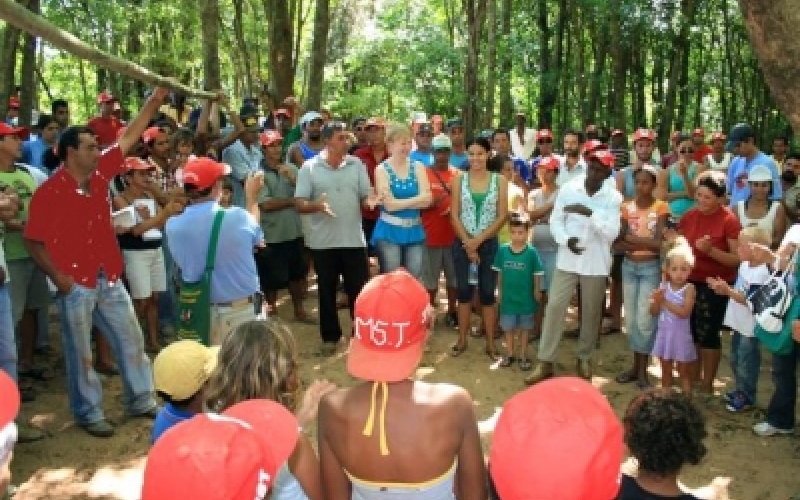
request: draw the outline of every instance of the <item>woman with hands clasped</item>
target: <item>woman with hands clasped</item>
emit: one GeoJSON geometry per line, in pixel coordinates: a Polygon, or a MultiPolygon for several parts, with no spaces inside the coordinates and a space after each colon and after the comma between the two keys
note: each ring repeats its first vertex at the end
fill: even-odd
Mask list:
{"type": "Polygon", "coordinates": [[[508,182],[503,176],[489,171],[486,166],[492,149],[486,138],[476,138],[467,143],[469,170],[454,178],[451,208],[451,221],[457,237],[452,248],[458,288],[458,317],[459,341],[451,347],[451,356],[460,356],[467,349],[467,335],[470,324],[471,304],[475,288],[477,287],[486,331],[486,354],[494,361],[496,356],[493,338],[497,321],[495,305],[496,274],[492,268],[494,257],[498,247],[497,234],[508,218],[508,182]]]}
{"type": "Polygon", "coordinates": [[[375,183],[381,212],[372,234],[371,243],[376,249],[381,273],[391,272],[401,266],[405,268],[418,280],[422,280],[425,234],[420,215],[420,209],[429,207],[432,200],[429,182],[424,165],[418,162],[411,162],[409,156],[412,145],[411,130],[404,125],[391,123],[386,130],[386,142],[390,157],[378,165],[375,171],[375,183]]]}
{"type": "Polygon", "coordinates": [[[657,183],[656,198],[668,202],[673,216],[678,219],[696,204],[695,193],[696,185],[695,181],[700,173],[704,170],[704,166],[695,162],[691,156],[695,153],[691,135],[681,132],[676,138],[676,161],[666,169],[662,170],[659,174],[657,183]]]}

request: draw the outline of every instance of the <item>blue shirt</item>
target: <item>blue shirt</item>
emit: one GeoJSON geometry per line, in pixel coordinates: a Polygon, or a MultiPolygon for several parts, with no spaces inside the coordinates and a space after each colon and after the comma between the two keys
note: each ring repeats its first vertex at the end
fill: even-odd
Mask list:
{"type": "Polygon", "coordinates": [[[729,165],[727,181],[727,190],[730,195],[730,207],[734,207],[739,201],[746,201],[750,195],[750,188],[748,180],[748,175],[751,169],[758,165],[764,165],[770,169],[772,176],[772,192],[771,199],[776,200],[782,199],[782,187],[777,167],[773,159],[760,151],[749,161],[740,156],[734,158],[729,165]]]}
{"type": "Polygon", "coordinates": [[[159,411],[153,424],[151,439],[151,444],[155,443],[161,435],[172,427],[180,423],[193,417],[195,414],[191,412],[180,409],[167,402],[159,411]]]}
{"type": "Polygon", "coordinates": [[[44,171],[44,156],[46,151],[51,148],[40,138],[24,142],[22,146],[21,155],[21,161],[26,164],[33,166],[43,171],[44,171]]]}
{"type": "Polygon", "coordinates": [[[412,163],[417,162],[423,163],[422,164],[427,167],[433,165],[434,160],[432,152],[423,152],[416,150],[410,153],[409,157],[412,163]]]}
{"type": "Polygon", "coordinates": [[[463,171],[467,171],[469,167],[468,162],[468,155],[466,151],[460,154],[451,152],[450,157],[450,165],[451,165],[463,171]]]}
{"type": "MultiPolygon", "coordinates": [[[[260,289],[253,249],[264,240],[262,228],[246,210],[236,207],[232,207],[226,210],[220,231],[216,256],[216,260],[211,279],[211,303],[225,303],[240,300],[252,295],[260,289]]],[[[189,205],[182,214],[169,218],[165,228],[169,250],[175,263],[181,271],[182,280],[195,283],[200,280],[204,272],[213,221],[216,211],[221,209],[216,201],[209,201],[189,205]]]]}
{"type": "Polygon", "coordinates": [[[527,185],[530,185],[532,180],[532,172],[534,171],[525,159],[515,156],[511,156],[514,171],[522,178],[527,185]]]}

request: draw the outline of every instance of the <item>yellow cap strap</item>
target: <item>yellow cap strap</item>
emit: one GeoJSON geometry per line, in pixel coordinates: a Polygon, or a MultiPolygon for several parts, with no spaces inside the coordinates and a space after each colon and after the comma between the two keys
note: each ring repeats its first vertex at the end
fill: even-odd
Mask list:
{"type": "Polygon", "coordinates": [[[379,437],[381,453],[384,456],[389,455],[389,451],[387,441],[385,419],[386,421],[386,413],[388,402],[388,384],[385,382],[373,382],[371,397],[370,409],[366,423],[362,434],[367,437],[372,436],[374,426],[377,397],[377,391],[379,384],[383,394],[383,400],[381,406],[379,418],[379,437]]]}

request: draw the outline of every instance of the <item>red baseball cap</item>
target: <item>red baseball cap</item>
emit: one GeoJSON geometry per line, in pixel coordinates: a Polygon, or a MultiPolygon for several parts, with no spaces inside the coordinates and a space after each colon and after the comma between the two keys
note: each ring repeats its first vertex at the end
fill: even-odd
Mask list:
{"type": "Polygon", "coordinates": [[[12,135],[16,136],[21,140],[27,140],[29,136],[29,129],[22,127],[15,128],[9,125],[4,122],[0,122],[0,136],[7,136],[12,135]]]}
{"type": "Polygon", "coordinates": [[[195,500],[249,500],[266,498],[274,482],[278,468],[285,462],[276,460],[267,440],[262,438],[252,425],[233,417],[211,414],[199,414],[169,430],[158,439],[149,452],[144,472],[141,500],[173,500],[177,498],[191,498],[195,500]]]}
{"type": "Polygon", "coordinates": [[[619,129],[614,129],[611,133],[611,135],[612,137],[621,135],[625,135],[625,133],[623,130],[619,129]]]}
{"type": "Polygon", "coordinates": [[[710,141],[712,142],[718,140],[725,141],[727,137],[726,136],[724,132],[718,131],[713,133],[712,133],[710,141]]]}
{"type": "Polygon", "coordinates": [[[536,139],[537,141],[541,139],[553,139],[553,135],[551,130],[549,129],[539,129],[536,133],[536,139]]]}
{"type": "Polygon", "coordinates": [[[636,142],[642,139],[645,139],[653,141],[655,140],[656,136],[654,131],[650,129],[642,128],[638,128],[634,133],[633,138],[633,142],[636,142]]]}
{"type": "Polygon", "coordinates": [[[608,145],[599,140],[595,139],[590,139],[584,143],[583,147],[582,154],[585,155],[594,151],[599,150],[608,149],[608,145]]]}
{"type": "Polygon", "coordinates": [[[613,168],[615,162],[615,158],[613,154],[609,151],[605,149],[590,151],[587,155],[587,159],[590,160],[595,159],[599,161],[604,165],[609,168],[613,168]]]}
{"type": "Polygon", "coordinates": [[[13,96],[9,98],[9,107],[12,108],[20,108],[20,100],[17,96],[13,96]]]}
{"type": "Polygon", "coordinates": [[[142,142],[148,143],[154,141],[159,134],[165,132],[161,128],[156,126],[153,126],[148,128],[143,132],[142,137],[142,142]]]}
{"type": "Polygon", "coordinates": [[[347,360],[347,369],[352,376],[364,380],[382,382],[397,382],[407,379],[413,374],[421,359],[429,326],[433,317],[426,289],[403,268],[377,276],[368,282],[356,299],[354,309],[354,336],[351,342],[347,360]]]}
{"type": "Polygon", "coordinates": [[[189,159],[183,170],[182,179],[183,184],[190,184],[201,190],[211,187],[217,180],[226,175],[230,174],[231,170],[229,165],[217,162],[210,158],[206,157],[197,157],[189,159]]]}
{"type": "Polygon", "coordinates": [[[560,163],[559,159],[552,155],[545,157],[538,163],[537,168],[542,168],[546,170],[558,171],[560,168],[560,163]]]}
{"type": "Polygon", "coordinates": [[[703,128],[695,128],[692,133],[693,136],[698,137],[705,137],[705,132],[703,128]]]}
{"type": "Polygon", "coordinates": [[[273,114],[276,117],[282,115],[286,116],[287,117],[291,117],[291,113],[288,109],[284,108],[279,108],[274,111],[273,114]]]}
{"type": "Polygon", "coordinates": [[[97,100],[98,104],[109,103],[113,102],[114,98],[112,94],[108,91],[104,91],[99,94],[97,100]]]}
{"type": "Polygon", "coordinates": [[[281,134],[274,130],[266,130],[259,135],[261,145],[265,147],[270,146],[276,143],[282,142],[283,138],[281,134]]]}
{"type": "Polygon", "coordinates": [[[235,418],[249,424],[260,437],[266,441],[276,462],[279,467],[287,460],[294,450],[297,444],[299,436],[299,425],[295,416],[280,404],[274,401],[265,399],[254,399],[241,402],[225,410],[223,415],[235,418]]]}
{"type": "Polygon", "coordinates": [[[618,495],[620,476],[620,465],[624,456],[623,427],[604,395],[587,381],[574,377],[559,377],[538,384],[514,396],[505,403],[494,432],[489,458],[489,473],[499,497],[505,500],[529,500],[548,499],[571,500],[611,500],[618,495]]]}
{"type": "Polygon", "coordinates": [[[13,421],[16,417],[20,407],[20,395],[17,385],[4,371],[0,370],[0,430],[13,421]]]}
{"type": "Polygon", "coordinates": [[[131,157],[126,157],[124,161],[125,167],[129,170],[155,170],[156,166],[138,157],[133,156],[131,157]]]}

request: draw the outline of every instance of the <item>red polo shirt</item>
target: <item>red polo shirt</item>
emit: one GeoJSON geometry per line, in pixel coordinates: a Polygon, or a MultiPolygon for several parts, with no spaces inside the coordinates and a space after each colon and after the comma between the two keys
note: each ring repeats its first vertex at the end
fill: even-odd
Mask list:
{"type": "Polygon", "coordinates": [[[703,164],[705,157],[713,152],[713,148],[707,144],[702,144],[694,149],[693,157],[694,161],[699,162],[697,163],[703,164]]]}
{"type": "MultiPolygon", "coordinates": [[[[389,157],[388,148],[385,150],[382,158],[376,159],[371,146],[365,146],[358,149],[353,154],[364,163],[367,168],[367,172],[371,185],[375,188],[375,170],[378,164],[384,161],[389,157]]],[[[362,216],[364,219],[377,220],[379,213],[379,209],[371,210],[362,209],[362,216]]]]}
{"type": "Polygon", "coordinates": [[[87,127],[91,129],[97,138],[98,145],[102,148],[108,147],[116,142],[117,138],[117,134],[120,129],[124,127],[124,123],[117,118],[113,116],[106,118],[100,116],[93,118],[88,122],[87,127]]]}
{"type": "Polygon", "coordinates": [[[99,270],[103,270],[109,281],[116,281],[123,272],[123,261],[111,220],[111,208],[109,198],[109,184],[115,176],[125,171],[123,154],[117,145],[103,152],[99,160],[97,169],[89,176],[89,192],[84,194],[74,177],[64,168],[60,168],[35,191],[30,203],[28,220],[25,230],[25,238],[43,243],[49,255],[58,271],[73,278],[76,283],[89,288],[95,288],[99,270]]]}

